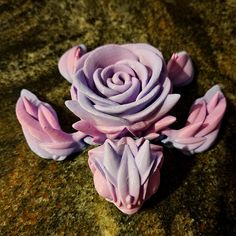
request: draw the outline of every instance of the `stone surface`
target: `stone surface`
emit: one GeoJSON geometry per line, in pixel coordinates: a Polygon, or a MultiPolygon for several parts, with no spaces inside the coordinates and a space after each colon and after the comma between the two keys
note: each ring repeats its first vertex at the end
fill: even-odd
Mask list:
{"type": "Polygon", "coordinates": [[[1,0],[0,5],[0,71],[0,166],[0,235],[210,235],[236,235],[235,221],[236,217],[235,152],[236,118],[236,24],[235,20],[236,0],[214,1],[209,0],[203,1],[169,0],[162,1],[148,0],[126,1],[117,0],[85,1],[80,0],[76,1],[31,1],[23,0],[13,1],[1,0]],[[22,88],[26,88],[53,105],[58,113],[63,128],[67,131],[72,131],[71,124],[77,120],[64,106],[64,101],[69,98],[69,83],[60,76],[57,67],[57,61],[64,51],[76,44],[84,43],[90,49],[108,43],[125,43],[128,42],[147,42],[159,48],[167,59],[176,51],[186,50],[192,57],[196,68],[195,82],[183,89],[177,89],[183,95],[176,108],[173,112],[178,118],[180,126],[184,122],[190,105],[194,99],[203,95],[205,91],[215,84],[220,84],[228,100],[228,108],[219,137],[215,145],[207,152],[193,156],[185,156],[173,150],[165,150],[165,159],[161,174],[161,186],[158,192],[145,204],[140,212],[132,216],[125,216],[113,205],[100,198],[95,191],[87,162],[87,150],[79,155],[74,155],[71,159],[60,163],[39,158],[29,150],[15,115],[15,104],[22,88]]]}

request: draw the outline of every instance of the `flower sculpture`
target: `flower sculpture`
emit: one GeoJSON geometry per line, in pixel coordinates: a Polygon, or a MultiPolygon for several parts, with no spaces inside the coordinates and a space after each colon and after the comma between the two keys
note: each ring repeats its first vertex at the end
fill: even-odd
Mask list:
{"type": "Polygon", "coordinates": [[[61,130],[56,113],[50,105],[41,101],[34,95],[27,90],[23,90],[16,106],[16,113],[30,148],[38,155],[46,159],[63,160],[72,153],[80,151],[88,144],[101,145],[89,151],[89,166],[93,174],[95,188],[100,195],[117,206],[123,213],[132,214],[138,211],[144,202],[158,190],[160,179],[160,170],[163,159],[162,148],[160,144],[177,148],[187,154],[199,153],[209,148],[215,142],[226,107],[226,100],[218,85],[210,89],[205,96],[196,100],[192,107],[185,127],[179,130],[170,129],[170,125],[175,122],[176,118],[168,114],[180,98],[179,94],[172,93],[174,86],[185,86],[192,81],[194,72],[192,62],[189,55],[185,52],[174,53],[166,65],[164,58],[159,50],[148,44],[127,44],[121,45],[112,44],[99,47],[90,52],[86,52],[86,47],[82,45],[73,47],[64,54],[59,61],[59,71],[71,84],[71,100],[66,101],[66,106],[81,119],[72,126],[76,131],[71,135],[61,130]]]}
{"type": "Polygon", "coordinates": [[[90,168],[94,176],[94,184],[98,193],[109,201],[113,202],[121,211],[127,214],[132,214],[138,211],[141,206],[142,206],[143,202],[156,192],[159,186],[160,180],[160,168],[163,160],[162,147],[157,145],[149,144],[151,143],[143,138],[135,140],[129,137],[124,137],[117,141],[106,140],[104,144],[89,151],[89,160],[88,160],[90,168]]]}
{"type": "Polygon", "coordinates": [[[190,153],[190,154],[202,152],[209,148],[215,140],[219,131],[222,118],[226,109],[226,100],[218,85],[216,85],[209,90],[208,90],[204,97],[197,99],[192,106],[187,122],[185,127],[179,130],[175,130],[169,129],[162,132],[168,137],[162,142],[165,143],[170,142],[174,147],[179,149],[186,153],[190,153]]]}
{"type": "Polygon", "coordinates": [[[71,87],[72,100],[66,102],[66,106],[76,115],[82,120],[73,125],[78,131],[85,132],[88,126],[95,128],[94,138],[93,142],[103,142],[107,138],[111,139],[120,138],[126,135],[141,136],[144,130],[164,116],[176,103],[179,99],[180,95],[171,93],[172,87],[171,82],[167,75],[167,69],[161,52],[149,45],[143,44],[128,44],[124,45],[106,45],[98,48],[93,51],[82,56],[80,60],[71,61],[68,55],[76,55],[78,49],[73,48],[64,54],[61,59],[59,65],[60,71],[67,70],[67,79],[73,82],[71,87]],[[74,65],[74,73],[71,72],[71,67],[68,60],[74,65]],[[74,76],[70,77],[71,73],[74,76]]]}
{"type": "Polygon", "coordinates": [[[16,114],[19,121],[22,126],[23,132],[29,145],[33,152],[42,157],[46,159],[52,159],[60,161],[65,159],[69,155],[79,150],[83,147],[83,142],[81,142],[81,138],[84,137],[84,134],[77,132],[73,134],[68,134],[62,131],[60,126],[58,120],[56,113],[52,107],[48,104],[40,101],[35,95],[30,92],[26,90],[22,90],[21,95],[17,102],[16,107],[16,114]]]}

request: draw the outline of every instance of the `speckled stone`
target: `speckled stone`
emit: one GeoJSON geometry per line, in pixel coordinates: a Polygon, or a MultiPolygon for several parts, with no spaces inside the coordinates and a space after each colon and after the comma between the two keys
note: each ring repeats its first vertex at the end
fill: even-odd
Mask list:
{"type": "Polygon", "coordinates": [[[97,1],[87,0],[66,1],[0,0],[0,100],[0,230],[0,235],[166,235],[198,235],[236,235],[236,163],[235,159],[236,147],[234,139],[236,135],[236,23],[235,18],[236,0],[213,0],[198,1],[176,0],[148,1],[106,0],[97,1]],[[22,88],[26,88],[53,105],[58,113],[63,129],[72,132],[71,124],[76,121],[76,117],[69,112],[64,105],[64,101],[69,98],[69,84],[58,72],[57,61],[64,51],[76,44],[84,43],[90,49],[108,43],[125,43],[127,42],[147,42],[159,48],[167,59],[176,51],[186,50],[192,56],[196,70],[195,82],[185,88],[177,90],[183,95],[173,112],[177,117],[179,122],[177,126],[183,124],[190,106],[194,99],[201,96],[214,84],[220,84],[228,100],[228,108],[219,137],[215,145],[207,152],[193,156],[185,156],[173,150],[165,150],[165,160],[161,173],[161,185],[159,190],[143,207],[140,212],[132,216],[125,216],[113,205],[100,198],[93,187],[93,181],[87,162],[87,150],[61,163],[41,159],[31,152],[27,145],[15,115],[15,104],[22,88]]]}

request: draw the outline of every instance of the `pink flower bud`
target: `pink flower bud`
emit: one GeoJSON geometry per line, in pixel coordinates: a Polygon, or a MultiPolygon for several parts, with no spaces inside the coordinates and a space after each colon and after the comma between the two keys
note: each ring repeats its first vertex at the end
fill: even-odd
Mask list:
{"type": "Polygon", "coordinates": [[[89,160],[88,160],[90,168],[94,176],[94,184],[98,193],[107,200],[114,203],[121,211],[127,214],[132,214],[138,211],[144,202],[156,192],[159,186],[160,180],[160,170],[163,159],[162,147],[156,145],[150,144],[148,140],[141,138],[137,140],[128,137],[124,137],[117,141],[106,140],[104,145],[100,146],[89,151],[89,160]]]}
{"type": "Polygon", "coordinates": [[[226,108],[226,100],[218,85],[214,85],[210,90],[208,90],[204,97],[197,99],[191,107],[189,116],[185,127],[179,130],[167,130],[162,132],[169,137],[162,142],[167,143],[171,144],[176,148],[180,149],[186,153],[197,153],[202,152],[208,149],[214,142],[216,138],[220,128],[221,121],[225,112],[226,108]]]}
{"type": "Polygon", "coordinates": [[[59,72],[60,70],[61,75],[71,83],[72,83],[74,75],[77,70],[77,65],[80,58],[86,53],[86,49],[85,45],[78,45],[80,46],[75,46],[64,53],[61,57],[58,64],[59,72]]]}
{"type": "Polygon", "coordinates": [[[172,82],[174,86],[184,86],[188,84],[192,81],[194,73],[194,70],[192,62],[190,56],[184,51],[181,52],[173,54],[171,58],[168,62],[167,66],[168,76],[172,82]]]}
{"type": "Polygon", "coordinates": [[[52,107],[48,104],[40,101],[35,95],[25,89],[21,91],[21,95],[17,102],[16,107],[16,114],[19,121],[21,125],[26,139],[31,150],[41,157],[47,159],[52,159],[60,161],[65,159],[69,155],[74,152],[79,151],[83,147],[83,143],[79,141],[86,135],[78,132],[73,134],[68,134],[62,131],[60,126],[58,120],[56,113],[52,107]]]}

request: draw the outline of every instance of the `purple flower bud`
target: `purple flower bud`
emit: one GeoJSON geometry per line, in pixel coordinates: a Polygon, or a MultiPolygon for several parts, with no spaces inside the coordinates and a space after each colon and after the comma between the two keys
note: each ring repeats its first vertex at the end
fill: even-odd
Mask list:
{"type": "Polygon", "coordinates": [[[210,90],[208,90],[204,97],[197,99],[191,107],[189,116],[185,127],[179,130],[170,130],[163,131],[163,134],[168,135],[167,139],[163,140],[164,143],[171,143],[174,147],[182,150],[183,152],[192,154],[202,152],[208,149],[214,142],[216,138],[220,128],[221,121],[225,112],[226,108],[226,100],[218,85],[214,85],[210,90]]]}
{"type": "Polygon", "coordinates": [[[89,151],[89,165],[94,177],[94,184],[98,193],[107,200],[113,203],[123,212],[127,214],[132,214],[138,211],[141,207],[145,200],[152,196],[158,189],[160,181],[160,170],[163,159],[162,147],[156,145],[150,144],[148,140],[141,138],[137,140],[128,137],[124,137],[117,141],[106,140],[104,144],[89,151]]]}
{"type": "Polygon", "coordinates": [[[194,70],[192,62],[190,56],[184,51],[181,52],[173,54],[171,58],[168,62],[167,66],[168,76],[172,82],[174,86],[184,86],[188,84],[192,81],[194,73],[194,70]]]}
{"type": "Polygon", "coordinates": [[[85,135],[79,132],[71,134],[67,134],[61,130],[56,113],[52,107],[48,104],[40,101],[36,96],[27,90],[21,90],[21,95],[17,102],[16,107],[16,114],[19,121],[22,127],[24,135],[31,150],[41,157],[47,159],[53,159],[59,161],[63,160],[69,155],[74,152],[78,151],[82,149],[83,145],[80,141],[85,135]]]}

